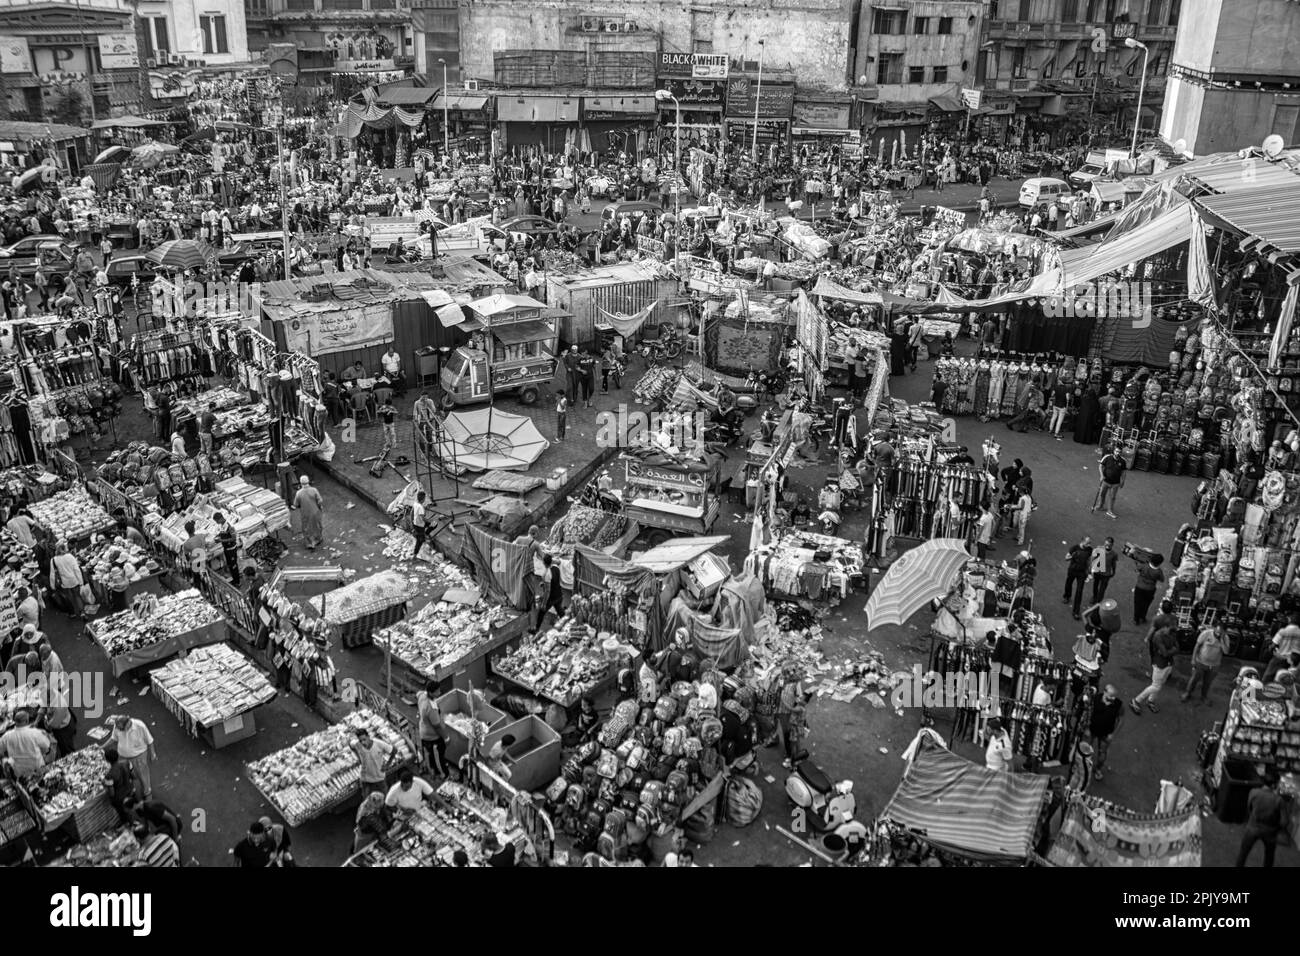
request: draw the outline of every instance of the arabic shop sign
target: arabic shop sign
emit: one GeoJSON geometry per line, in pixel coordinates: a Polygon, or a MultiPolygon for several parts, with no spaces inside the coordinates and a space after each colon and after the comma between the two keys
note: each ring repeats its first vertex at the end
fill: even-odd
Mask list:
{"type": "Polygon", "coordinates": [[[733,77],[728,82],[726,104],[726,115],[741,118],[754,116],[757,101],[759,118],[787,119],[792,115],[794,94],[793,84],[783,84],[764,82],[760,93],[757,80],[749,77],[733,77]]]}
{"type": "Polygon", "coordinates": [[[661,51],[658,72],[663,75],[689,77],[700,79],[726,79],[729,75],[729,61],[725,54],[689,53],[680,53],[661,51]]]}
{"type": "MultiPolygon", "coordinates": [[[[724,102],[727,86],[726,82],[721,80],[686,79],[665,77],[660,85],[676,97],[683,110],[705,107],[710,108],[721,108],[724,102]]],[[[672,111],[676,109],[671,99],[660,102],[660,108],[672,111]]]]}

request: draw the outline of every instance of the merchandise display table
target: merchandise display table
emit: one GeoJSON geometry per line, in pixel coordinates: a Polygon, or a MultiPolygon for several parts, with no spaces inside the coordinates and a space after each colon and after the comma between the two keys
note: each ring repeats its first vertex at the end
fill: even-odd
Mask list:
{"type": "Polygon", "coordinates": [[[276,691],[264,675],[248,659],[225,643],[196,648],[183,659],[172,661],[150,673],[153,691],[191,736],[200,737],[216,750],[256,734],[255,710],[275,698],[276,691]]]}
{"type": "Polygon", "coordinates": [[[157,599],[150,595],[140,595],[133,608],[86,623],[87,632],[109,660],[112,672],[116,678],[133,669],[168,658],[183,650],[221,642],[226,638],[226,625],[222,615],[193,588],[157,599]]]}

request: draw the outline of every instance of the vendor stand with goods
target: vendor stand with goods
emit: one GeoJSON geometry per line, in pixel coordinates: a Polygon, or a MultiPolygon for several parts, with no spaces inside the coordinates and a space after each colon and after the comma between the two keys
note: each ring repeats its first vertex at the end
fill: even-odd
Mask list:
{"type": "Polygon", "coordinates": [[[660,444],[656,447],[626,452],[623,456],[625,485],[621,491],[625,515],[644,529],[657,529],[648,534],[652,543],[658,543],[674,534],[706,535],[717,519],[720,509],[717,493],[720,459],[705,452],[703,458],[675,451],[673,446],[660,444]]]}
{"type": "Polygon", "coordinates": [[[584,696],[595,696],[613,684],[618,671],[629,666],[641,652],[589,623],[583,623],[570,615],[558,619],[543,633],[521,642],[519,646],[492,662],[492,669],[495,674],[537,696],[567,710],[575,707],[584,696]]]}
{"type": "Polygon", "coordinates": [[[365,730],[372,738],[394,748],[384,771],[388,777],[415,761],[415,748],[394,726],[371,710],[359,709],[344,716],[341,721],[301,740],[286,749],[271,754],[247,765],[248,779],[290,827],[297,826],[350,802],[361,793],[359,760],[350,746],[359,731],[365,730]]]}
{"type": "Polygon", "coordinates": [[[191,588],[159,598],[152,594],[141,594],[134,599],[130,608],[87,623],[86,632],[108,659],[111,671],[116,678],[133,669],[163,660],[184,650],[221,642],[226,636],[225,617],[195,589],[191,588]]]}
{"type": "Polygon", "coordinates": [[[344,648],[351,648],[371,643],[376,630],[393,624],[406,616],[408,601],[416,594],[416,583],[406,574],[396,570],[388,570],[360,578],[334,590],[308,598],[304,603],[305,607],[321,619],[344,648]]]}
{"type": "Polygon", "coordinates": [[[94,534],[107,532],[115,528],[117,523],[100,505],[93,501],[82,486],[75,486],[67,490],[56,493],[42,500],[30,503],[28,509],[33,519],[56,539],[72,544],[89,540],[94,534]]]}
{"type": "Polygon", "coordinates": [[[255,710],[275,698],[276,690],[262,673],[247,658],[225,643],[195,648],[183,658],[169,662],[149,674],[153,691],[191,736],[200,737],[216,750],[256,734],[255,710]]]}
{"type": "Polygon", "coordinates": [[[111,804],[108,786],[108,766],[103,748],[91,746],[76,751],[45,766],[17,784],[20,799],[37,821],[43,833],[49,834],[64,827],[75,842],[82,843],[118,822],[118,813],[111,804]]]}
{"type": "MultiPolygon", "coordinates": [[[[1290,792],[1294,794],[1296,776],[1300,771],[1300,709],[1297,705],[1294,682],[1264,684],[1255,668],[1243,667],[1234,683],[1223,722],[1202,736],[1202,745],[1197,749],[1205,766],[1202,782],[1213,803],[1214,812],[1224,823],[1241,823],[1248,818],[1247,802],[1251,791],[1269,781],[1289,780],[1290,792]]],[[[1294,801],[1291,813],[1295,816],[1294,801]]]]}

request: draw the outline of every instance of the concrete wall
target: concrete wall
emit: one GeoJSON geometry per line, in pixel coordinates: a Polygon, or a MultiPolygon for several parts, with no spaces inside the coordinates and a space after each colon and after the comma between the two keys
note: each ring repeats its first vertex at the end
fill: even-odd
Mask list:
{"type": "Polygon", "coordinates": [[[1249,73],[1275,73],[1289,75],[1300,73],[1300,6],[1289,0],[1185,0],[1182,15],[1175,61],[1190,68],[1249,73]],[[1207,63],[1207,47],[1211,52],[1207,63]]]}
{"type": "Polygon", "coordinates": [[[1241,91],[1209,90],[1174,78],[1167,89],[1165,114],[1161,129],[1162,136],[1172,143],[1184,138],[1188,150],[1199,156],[1222,151],[1235,151],[1248,146],[1257,146],[1270,134],[1277,133],[1289,144],[1300,143],[1300,131],[1297,121],[1300,116],[1300,95],[1285,95],[1264,91],[1241,91]]]}
{"type": "Polygon", "coordinates": [[[636,2],[566,0],[469,0],[461,7],[460,30],[463,71],[466,77],[492,78],[494,51],[510,49],[585,50],[592,38],[576,30],[584,17],[636,22],[640,33],[657,34],[664,51],[725,53],[734,59],[758,60],[760,39],[766,42],[763,57],[765,69],[793,71],[800,86],[838,91],[848,89],[851,0],[663,0],[636,2]]]}
{"type": "Polygon", "coordinates": [[[243,0],[141,0],[138,6],[138,14],[143,17],[166,16],[168,23],[172,53],[206,61],[210,64],[239,63],[249,60],[246,19],[243,0]],[[225,54],[205,54],[199,27],[199,17],[208,15],[224,15],[229,52],[225,54]]]}

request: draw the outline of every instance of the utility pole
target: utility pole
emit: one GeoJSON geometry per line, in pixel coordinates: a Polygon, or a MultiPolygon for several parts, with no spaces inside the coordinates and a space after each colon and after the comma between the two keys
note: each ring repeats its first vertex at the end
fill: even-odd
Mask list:
{"type": "Polygon", "coordinates": [[[758,43],[760,52],[756,92],[755,98],[754,127],[752,146],[752,160],[757,164],[758,160],[758,136],[762,81],[763,63],[765,48],[764,41],[760,39],[758,43]]]}

